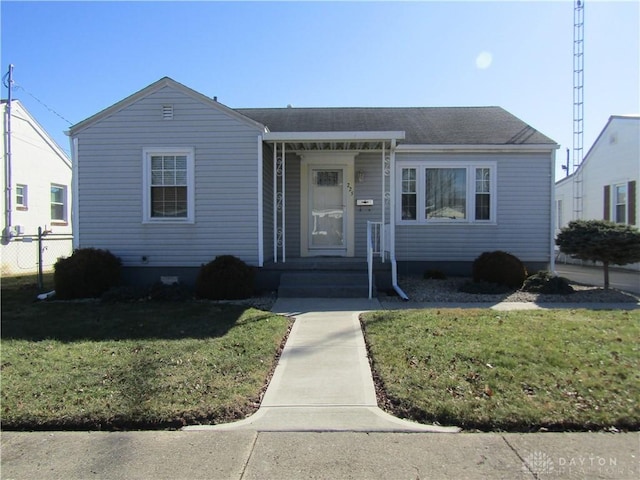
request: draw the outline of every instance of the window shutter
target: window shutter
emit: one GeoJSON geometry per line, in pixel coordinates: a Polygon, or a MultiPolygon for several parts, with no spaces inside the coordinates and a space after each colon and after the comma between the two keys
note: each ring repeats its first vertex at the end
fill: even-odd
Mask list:
{"type": "Polygon", "coordinates": [[[628,225],[636,225],[636,181],[629,181],[628,184],[627,200],[628,202],[628,225]]]}
{"type": "Polygon", "coordinates": [[[605,184],[604,189],[604,195],[603,202],[604,206],[603,217],[604,220],[610,220],[610,210],[611,212],[610,203],[611,198],[610,191],[610,186],[605,184]]]}

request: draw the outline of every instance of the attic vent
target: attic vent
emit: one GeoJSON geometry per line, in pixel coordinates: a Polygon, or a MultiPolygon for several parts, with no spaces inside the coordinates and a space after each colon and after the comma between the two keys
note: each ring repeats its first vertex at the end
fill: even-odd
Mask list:
{"type": "Polygon", "coordinates": [[[173,105],[163,105],[162,108],[162,116],[163,120],[172,120],[173,118],[173,105]]]}

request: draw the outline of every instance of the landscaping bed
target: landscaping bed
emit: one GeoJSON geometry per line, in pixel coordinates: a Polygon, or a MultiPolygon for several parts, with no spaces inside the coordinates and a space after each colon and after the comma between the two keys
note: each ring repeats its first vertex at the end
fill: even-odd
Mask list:
{"type": "Polygon", "coordinates": [[[424,423],[436,423],[486,431],[603,430],[638,430],[640,426],[640,348],[637,341],[640,336],[640,311],[545,310],[500,312],[475,309],[430,309],[365,313],[361,318],[381,406],[394,415],[424,423]]]}

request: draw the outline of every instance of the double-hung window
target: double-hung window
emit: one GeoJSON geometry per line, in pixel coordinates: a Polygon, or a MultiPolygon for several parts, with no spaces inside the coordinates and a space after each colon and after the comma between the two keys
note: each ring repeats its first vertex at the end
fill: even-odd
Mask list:
{"type": "Polygon", "coordinates": [[[616,223],[627,223],[627,184],[623,184],[619,185],[614,185],[614,217],[616,223]]]}
{"type": "Polygon", "coordinates": [[[399,162],[399,207],[398,218],[400,223],[494,223],[496,219],[495,207],[496,201],[495,162],[487,162],[477,163],[473,162],[461,163],[426,162],[414,164],[403,164],[399,162]]]}
{"type": "Polygon", "coordinates": [[[50,201],[51,221],[54,223],[67,223],[67,187],[62,185],[51,184],[50,189],[50,201]]]}
{"type": "Polygon", "coordinates": [[[143,161],[144,175],[143,202],[144,214],[143,219],[144,223],[159,222],[193,222],[194,216],[194,150],[190,148],[168,148],[150,148],[144,149],[143,161]]]}
{"type": "Polygon", "coordinates": [[[19,210],[28,210],[28,189],[27,185],[21,184],[16,184],[16,208],[19,210]]]}

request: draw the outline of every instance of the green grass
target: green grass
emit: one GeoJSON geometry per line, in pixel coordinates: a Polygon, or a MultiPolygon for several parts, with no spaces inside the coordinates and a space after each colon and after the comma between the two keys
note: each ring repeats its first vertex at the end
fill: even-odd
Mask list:
{"type": "Polygon", "coordinates": [[[498,312],[489,310],[443,310],[379,311],[363,315],[362,320],[377,383],[387,401],[386,407],[397,415],[424,423],[436,422],[470,429],[519,431],[548,430],[583,430],[611,428],[639,430],[640,424],[640,311],[603,311],[571,310],[498,312]]]}
{"type": "Polygon", "coordinates": [[[115,303],[87,302],[34,302],[36,291],[33,285],[14,279],[2,279],[1,394],[2,429],[110,429],[169,428],[198,423],[221,423],[244,417],[255,410],[289,326],[287,318],[250,308],[196,301],[115,303]]]}

